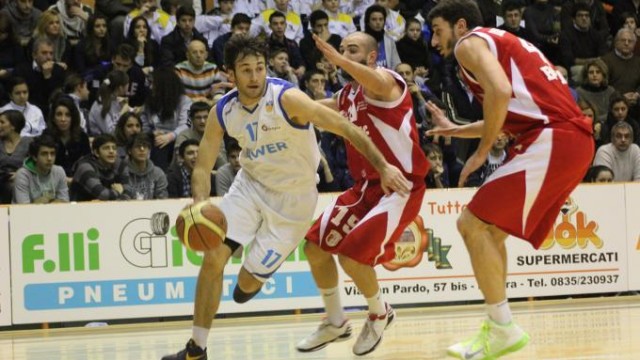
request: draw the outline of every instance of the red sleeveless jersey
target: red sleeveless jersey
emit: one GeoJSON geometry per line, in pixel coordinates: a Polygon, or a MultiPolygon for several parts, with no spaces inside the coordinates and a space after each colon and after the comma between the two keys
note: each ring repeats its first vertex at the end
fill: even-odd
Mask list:
{"type": "MultiPolygon", "coordinates": [[[[477,27],[460,39],[457,43],[470,36],[478,36],[487,42],[490,50],[498,60],[512,85],[512,96],[508,106],[508,113],[502,130],[512,135],[517,136],[530,130],[539,129],[549,126],[562,126],[571,123],[588,132],[592,133],[591,120],[582,114],[571,94],[564,78],[534,45],[503,30],[498,29],[477,27]]],[[[482,102],[484,95],[483,90],[470,72],[460,66],[460,72],[465,82],[478,99],[482,102]]]]}
{"type": "MultiPolygon", "coordinates": [[[[397,100],[390,102],[379,101],[366,97],[361,86],[353,88],[350,83],[344,86],[339,95],[338,106],[340,113],[355,125],[363,129],[383,155],[387,161],[400,169],[410,180],[417,178],[424,179],[428,171],[429,164],[420,146],[413,110],[412,100],[404,80],[395,72],[387,70],[392,74],[402,89],[402,96],[397,100]]],[[[348,166],[354,181],[380,179],[379,175],[370,163],[347,140],[346,145],[348,166]]]]}

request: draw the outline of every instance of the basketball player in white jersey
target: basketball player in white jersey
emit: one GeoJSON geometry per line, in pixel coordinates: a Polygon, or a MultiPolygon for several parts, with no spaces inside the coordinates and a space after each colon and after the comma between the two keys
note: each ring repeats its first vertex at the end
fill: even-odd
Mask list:
{"type": "Polygon", "coordinates": [[[173,355],[165,356],[162,360],[207,360],[206,346],[209,330],[220,303],[224,267],[233,254],[239,255],[242,248],[255,241],[244,261],[233,296],[235,302],[244,303],[258,293],[263,284],[297,246],[306,233],[315,211],[317,200],[315,176],[320,157],[312,123],[345,138],[366,158],[381,175],[381,183],[386,193],[408,194],[411,188],[409,182],[398,168],[388,163],[364,132],[334,111],[313,101],[305,94],[286,81],[266,77],[266,46],[258,40],[241,36],[233,36],[225,46],[224,61],[230,77],[237,87],[222,98],[210,112],[196,165],[192,177],[192,190],[195,204],[209,200],[210,174],[216,159],[225,132],[238,140],[242,149],[240,160],[242,168],[220,205],[228,221],[227,237],[221,246],[205,253],[196,288],[193,330],[192,338],[183,350],[173,355]]]}

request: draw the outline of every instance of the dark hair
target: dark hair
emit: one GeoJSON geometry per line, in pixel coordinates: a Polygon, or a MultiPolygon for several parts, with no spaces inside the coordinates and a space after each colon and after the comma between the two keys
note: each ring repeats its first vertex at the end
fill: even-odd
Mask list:
{"type": "Polygon", "coordinates": [[[177,22],[183,16],[189,16],[193,18],[197,17],[196,16],[195,11],[191,6],[180,6],[177,10],[176,15],[175,15],[177,22]]]}
{"type": "Polygon", "coordinates": [[[149,134],[143,133],[138,133],[133,136],[129,141],[126,146],[127,150],[128,151],[137,146],[144,145],[150,148],[152,147],[152,141],[149,134]]]}
{"type": "Polygon", "coordinates": [[[483,24],[482,16],[475,0],[442,0],[428,13],[428,23],[431,24],[435,18],[440,17],[452,26],[459,20],[463,18],[466,22],[468,29],[472,29],[483,24]]]}
{"type": "Polygon", "coordinates": [[[640,25],[639,23],[638,25],[638,20],[637,16],[634,13],[626,11],[621,13],[619,19],[621,19],[623,23],[629,18],[633,18],[636,23],[636,26],[640,25]]]}
{"type": "Polygon", "coordinates": [[[616,91],[611,94],[609,98],[609,111],[610,113],[613,109],[614,104],[620,102],[624,102],[629,110],[630,106],[629,102],[626,97],[623,96],[623,95],[616,91]]]}
{"type": "Polygon", "coordinates": [[[231,28],[233,29],[236,25],[243,24],[251,24],[251,18],[247,15],[243,13],[237,13],[232,17],[231,24],[231,28]]]}
{"type": "Polygon", "coordinates": [[[286,15],[281,12],[276,10],[269,16],[269,23],[270,25],[273,19],[278,17],[283,18],[285,19],[285,23],[286,21],[286,15]]]}
{"type": "Polygon", "coordinates": [[[520,11],[524,5],[525,7],[524,3],[518,0],[507,0],[502,2],[502,3],[501,9],[503,17],[507,12],[511,11],[516,10],[520,11]]]}
{"type": "Polygon", "coordinates": [[[604,165],[595,165],[591,167],[590,167],[587,172],[583,180],[583,182],[593,183],[601,172],[609,171],[612,175],[614,175],[613,170],[608,167],[604,165]]]}
{"type": "Polygon", "coordinates": [[[146,105],[152,114],[157,114],[161,122],[174,116],[174,114],[181,100],[181,96],[185,94],[184,85],[172,67],[163,67],[154,71],[152,75],[152,81],[153,83],[151,93],[146,100],[146,105]]]}
{"type": "Polygon", "coordinates": [[[100,86],[98,96],[98,100],[102,107],[101,113],[100,113],[103,118],[110,112],[111,105],[114,100],[114,93],[117,88],[121,86],[129,84],[129,79],[128,75],[124,72],[117,70],[115,70],[110,72],[100,86]]]}
{"type": "Polygon", "coordinates": [[[61,136],[61,132],[55,124],[54,122],[56,109],[61,106],[67,108],[71,116],[70,134],[72,139],[77,140],[79,139],[82,132],[82,128],[80,126],[80,115],[79,111],[74,102],[71,98],[65,95],[63,95],[56,98],[52,103],[48,121],[47,128],[51,132],[53,136],[57,138],[61,136]]]}
{"type": "Polygon", "coordinates": [[[311,27],[315,26],[316,22],[323,19],[329,20],[329,18],[326,12],[322,10],[315,10],[310,14],[309,19],[309,20],[311,27]]]}
{"type": "Polygon", "coordinates": [[[124,132],[125,126],[127,122],[130,118],[135,118],[139,123],[141,130],[143,125],[140,116],[133,112],[127,112],[122,114],[118,120],[115,127],[114,134],[116,138],[118,146],[126,146],[130,140],[126,136],[124,132]]]}
{"type": "Polygon", "coordinates": [[[123,43],[118,46],[113,54],[112,58],[115,58],[117,56],[121,57],[122,59],[129,60],[133,62],[135,58],[136,50],[132,45],[125,43],[123,43]]]}
{"type": "Polygon", "coordinates": [[[588,12],[590,16],[591,14],[591,8],[588,4],[584,2],[576,1],[573,7],[572,12],[572,19],[573,17],[574,19],[579,11],[588,12]]]}
{"type": "Polygon", "coordinates": [[[92,143],[92,150],[95,151],[99,150],[101,146],[105,145],[107,143],[112,143],[117,144],[115,136],[109,133],[104,133],[95,137],[92,143]]]}
{"type": "Polygon", "coordinates": [[[241,152],[242,149],[237,141],[231,141],[227,144],[226,149],[227,157],[228,155],[235,151],[240,152],[241,152]]]}
{"type": "Polygon", "coordinates": [[[386,8],[380,5],[374,4],[370,6],[365,10],[364,18],[365,20],[365,25],[368,23],[372,14],[377,12],[383,14],[383,17],[386,21],[387,13],[386,8]]]}
{"type": "Polygon", "coordinates": [[[39,152],[42,147],[47,147],[57,149],[57,145],[55,139],[51,136],[47,134],[43,134],[33,138],[33,141],[29,145],[29,154],[32,158],[36,158],[39,152]]]}
{"type": "Polygon", "coordinates": [[[262,56],[266,62],[267,56],[267,48],[264,42],[261,41],[256,38],[251,37],[240,34],[235,34],[226,42],[224,49],[224,65],[227,70],[235,70],[235,64],[238,60],[250,55],[253,55],[258,57],[262,56]]]}
{"type": "Polygon", "coordinates": [[[17,110],[7,110],[1,113],[0,112],[0,116],[5,116],[9,122],[14,128],[16,133],[20,133],[24,127],[26,123],[25,117],[24,117],[23,113],[17,110]]]}
{"type": "Polygon", "coordinates": [[[28,88],[28,84],[24,78],[18,76],[14,76],[10,78],[9,77],[8,81],[7,88],[10,94],[13,90],[16,86],[23,84],[26,84],[28,88]]]}
{"type": "MultiPolygon", "coordinates": [[[[410,18],[406,20],[405,27],[405,32],[406,32],[411,24],[418,24],[422,29],[422,24],[418,19],[412,18],[410,18]]],[[[406,37],[406,34],[405,35],[406,37]]]]}
{"type": "Polygon", "coordinates": [[[581,111],[582,110],[590,109],[593,113],[593,116],[594,126],[597,122],[598,113],[596,108],[591,101],[589,101],[585,99],[580,99],[576,102],[581,111]]]}
{"type": "Polygon", "coordinates": [[[8,39],[4,40],[14,44],[18,44],[18,40],[12,25],[11,20],[8,14],[8,12],[0,12],[0,30],[2,30],[7,34],[7,38],[8,39]]]}
{"type": "Polygon", "coordinates": [[[443,154],[443,152],[441,148],[438,144],[431,142],[427,143],[426,143],[421,146],[423,151],[427,156],[432,153],[436,153],[443,154]]]}
{"type": "Polygon", "coordinates": [[[70,73],[66,78],[63,85],[63,91],[66,95],[67,94],[73,93],[78,86],[84,84],[82,83],[86,83],[86,80],[81,76],[74,73],[70,73]]]}
{"type": "Polygon", "coordinates": [[[199,140],[193,139],[187,139],[180,144],[178,153],[181,158],[183,158],[187,147],[193,145],[199,146],[200,143],[199,140]]]}
{"type": "MultiPolygon", "coordinates": [[[[151,37],[151,32],[152,32],[147,20],[144,16],[141,15],[134,18],[131,22],[127,36],[125,40],[134,50],[134,55],[139,45],[139,41],[135,35],[135,26],[139,21],[143,21],[147,29],[146,41],[143,48],[144,54],[144,60],[145,64],[155,64],[155,56],[154,49],[151,37]]],[[[132,59],[134,59],[135,55],[134,56],[132,59]]]]}
{"type": "Polygon", "coordinates": [[[202,101],[198,101],[191,104],[189,111],[189,118],[193,119],[194,116],[199,112],[205,111],[209,112],[211,108],[211,106],[207,103],[202,101]]]}
{"type": "Polygon", "coordinates": [[[108,29],[109,27],[109,20],[105,15],[97,14],[90,17],[87,22],[86,29],[87,34],[84,43],[83,55],[87,64],[96,64],[102,61],[108,61],[110,56],[113,51],[113,44],[110,37],[108,29]],[[106,22],[107,32],[104,38],[100,39],[95,36],[94,29],[97,20],[103,20],[106,22]]]}

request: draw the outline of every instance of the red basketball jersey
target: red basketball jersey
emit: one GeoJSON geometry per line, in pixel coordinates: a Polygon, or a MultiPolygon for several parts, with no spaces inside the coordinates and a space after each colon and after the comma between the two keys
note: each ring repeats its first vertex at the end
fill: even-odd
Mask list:
{"type": "MultiPolygon", "coordinates": [[[[570,122],[591,134],[591,120],[583,116],[571,94],[564,78],[534,45],[503,30],[477,27],[460,39],[457,43],[470,36],[478,36],[487,42],[491,51],[498,60],[512,85],[512,96],[508,106],[508,113],[502,130],[516,137],[529,130],[538,129],[562,122],[570,122]]],[[[465,82],[481,102],[484,96],[483,90],[470,72],[460,66],[462,76],[465,82]]]]}
{"type": "MultiPolygon", "coordinates": [[[[404,80],[395,72],[387,70],[391,73],[403,90],[400,98],[392,102],[379,101],[366,97],[361,86],[353,88],[349,82],[341,91],[338,100],[338,107],[342,115],[364,130],[384,156],[387,161],[400,169],[411,180],[417,178],[423,179],[428,171],[428,162],[420,147],[415,118],[414,118],[412,100],[404,80]]],[[[373,167],[350,143],[346,141],[347,159],[351,174],[355,181],[379,179],[379,175],[373,167]]]]}

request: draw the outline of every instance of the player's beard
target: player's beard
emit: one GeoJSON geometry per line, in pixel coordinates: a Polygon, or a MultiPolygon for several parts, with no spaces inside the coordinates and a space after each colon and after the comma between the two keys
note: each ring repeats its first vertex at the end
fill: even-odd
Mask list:
{"type": "MultiPolygon", "coordinates": [[[[341,68],[339,70],[340,75],[342,76],[345,81],[350,82],[356,80],[348,72],[341,68]]],[[[366,67],[367,65],[367,64],[366,60],[362,60],[358,62],[366,67]]]]}

